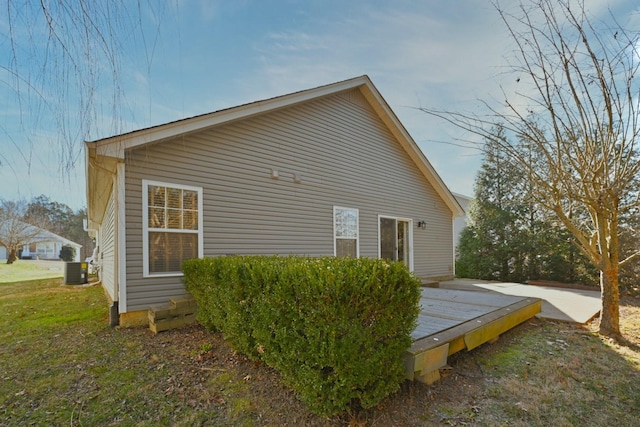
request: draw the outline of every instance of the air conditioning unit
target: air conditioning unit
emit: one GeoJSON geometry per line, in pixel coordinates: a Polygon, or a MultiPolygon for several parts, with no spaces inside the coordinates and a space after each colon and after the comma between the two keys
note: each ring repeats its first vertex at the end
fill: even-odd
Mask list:
{"type": "Polygon", "coordinates": [[[65,262],[64,279],[64,284],[84,284],[88,283],[88,262],[65,262]]]}

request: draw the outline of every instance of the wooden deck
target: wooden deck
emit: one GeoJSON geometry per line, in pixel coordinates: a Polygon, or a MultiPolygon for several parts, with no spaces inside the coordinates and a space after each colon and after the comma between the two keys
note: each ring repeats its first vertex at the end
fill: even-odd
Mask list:
{"type": "Polygon", "coordinates": [[[410,349],[405,353],[405,363],[407,379],[416,380],[431,384],[440,378],[439,369],[446,366],[448,356],[464,349],[471,350],[486,342],[494,340],[501,334],[536,315],[541,309],[541,300],[537,298],[529,298],[490,293],[432,288],[423,288],[421,300],[422,309],[418,320],[418,324],[412,335],[414,342],[410,349]]]}

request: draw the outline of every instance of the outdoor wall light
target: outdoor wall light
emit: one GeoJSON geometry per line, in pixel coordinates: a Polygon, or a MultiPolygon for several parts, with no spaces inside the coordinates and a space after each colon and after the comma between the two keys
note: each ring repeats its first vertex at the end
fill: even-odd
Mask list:
{"type": "Polygon", "coordinates": [[[427,229],[426,228],[426,221],[419,221],[417,224],[418,228],[422,229],[423,230],[427,229]]]}

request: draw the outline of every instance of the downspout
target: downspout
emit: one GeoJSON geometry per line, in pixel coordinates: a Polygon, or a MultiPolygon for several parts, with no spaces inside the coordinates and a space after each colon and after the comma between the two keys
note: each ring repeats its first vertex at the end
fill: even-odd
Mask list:
{"type": "Polygon", "coordinates": [[[97,233],[98,231],[97,229],[89,228],[88,227],[88,218],[83,218],[83,231],[87,232],[93,232],[97,233]]]}
{"type": "MultiPolygon", "coordinates": [[[[119,322],[119,308],[118,301],[114,300],[112,304],[109,308],[109,326],[112,327],[118,326],[119,322]]],[[[88,219],[83,219],[83,230],[88,233],[89,232],[94,232],[97,237],[98,230],[94,229],[88,228],[88,219]]],[[[99,245],[97,243],[92,256],[95,262],[97,262],[97,258],[99,245]]],[[[102,285],[100,277],[98,275],[98,281],[93,284],[93,286],[102,285]]]]}
{"type": "Polygon", "coordinates": [[[112,174],[113,195],[115,204],[114,221],[114,261],[113,265],[114,295],[118,300],[114,299],[113,303],[110,307],[109,312],[109,323],[111,327],[115,327],[119,325],[119,314],[120,286],[120,276],[119,271],[120,267],[119,258],[119,229],[120,227],[118,215],[118,174],[116,169],[116,173],[112,174]]]}
{"type": "Polygon", "coordinates": [[[115,193],[114,197],[115,209],[115,223],[116,243],[114,248],[115,254],[114,271],[116,292],[119,301],[115,301],[111,309],[110,321],[111,326],[117,326],[119,323],[119,303],[123,301],[123,309],[127,312],[126,263],[126,253],[125,212],[124,214],[125,202],[124,198],[125,192],[124,184],[125,174],[124,162],[119,161],[116,167],[116,171],[113,177],[113,184],[115,193]]]}
{"type": "MultiPolygon", "coordinates": [[[[115,327],[119,325],[119,302],[115,298],[119,298],[119,290],[118,275],[115,271],[114,285],[114,299],[109,309],[109,323],[110,327],[115,327]]],[[[112,177],[115,186],[117,182],[117,174],[110,170],[99,165],[91,155],[87,151],[87,156],[86,156],[88,167],[92,167],[103,172],[112,177]]],[[[84,228],[86,232],[92,231],[96,233],[96,237],[98,237],[98,230],[88,228],[88,218],[84,228]]],[[[95,261],[96,251],[99,247],[100,242],[96,242],[96,248],[94,248],[94,263],[95,261]]],[[[97,284],[101,284],[101,279],[99,275],[97,284]]],[[[117,257],[117,248],[114,248],[116,255],[117,257]]],[[[116,230],[118,226],[116,222],[116,230]]],[[[102,254],[100,251],[100,255],[102,258],[102,254]]]]}
{"type": "Polygon", "coordinates": [[[118,301],[113,301],[113,303],[110,307],[109,312],[109,326],[111,327],[115,327],[119,325],[119,310],[118,301]]]}

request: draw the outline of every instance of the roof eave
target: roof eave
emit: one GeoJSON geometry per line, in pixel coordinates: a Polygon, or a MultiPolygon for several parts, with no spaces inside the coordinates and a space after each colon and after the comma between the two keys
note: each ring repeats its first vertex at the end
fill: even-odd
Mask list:
{"type": "Polygon", "coordinates": [[[386,101],[370,81],[366,84],[361,86],[361,91],[370,104],[392,133],[407,152],[425,177],[435,190],[455,217],[464,215],[464,211],[435,169],[428,160],[422,151],[404,127],[386,101]]]}
{"type": "Polygon", "coordinates": [[[86,162],[86,188],[88,229],[94,229],[102,222],[108,203],[119,159],[110,156],[98,155],[97,150],[97,144],[94,142],[85,142],[86,162]]]}

